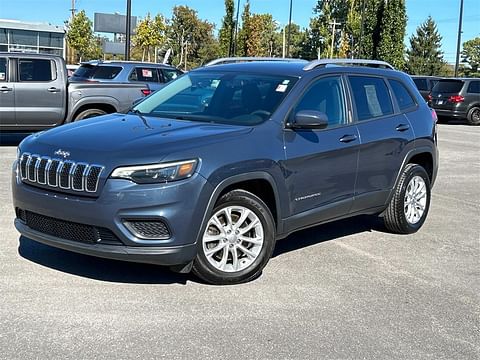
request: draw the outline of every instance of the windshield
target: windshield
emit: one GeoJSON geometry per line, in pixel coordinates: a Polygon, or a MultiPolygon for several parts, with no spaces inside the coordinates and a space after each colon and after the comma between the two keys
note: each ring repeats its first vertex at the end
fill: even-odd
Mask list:
{"type": "Polygon", "coordinates": [[[163,117],[170,117],[175,119],[201,121],[226,124],[247,125],[254,125],[262,122],[270,117],[293,86],[296,78],[274,75],[221,72],[209,72],[199,71],[186,74],[162,88],[133,108],[144,115],[163,117]]]}

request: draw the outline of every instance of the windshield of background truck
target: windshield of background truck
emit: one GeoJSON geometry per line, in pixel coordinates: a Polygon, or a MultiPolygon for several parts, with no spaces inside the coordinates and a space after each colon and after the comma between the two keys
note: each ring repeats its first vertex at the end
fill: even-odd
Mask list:
{"type": "Polygon", "coordinates": [[[295,83],[296,79],[292,77],[273,75],[221,72],[202,72],[191,72],[186,74],[162,88],[136,106],[132,109],[148,116],[166,117],[184,120],[203,121],[215,123],[243,125],[254,125],[265,121],[277,108],[295,83]]]}

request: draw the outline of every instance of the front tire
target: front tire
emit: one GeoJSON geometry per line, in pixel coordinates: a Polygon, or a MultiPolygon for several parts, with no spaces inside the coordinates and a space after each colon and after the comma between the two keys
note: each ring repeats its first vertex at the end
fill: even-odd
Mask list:
{"type": "Polygon", "coordinates": [[[197,256],[193,264],[193,273],[208,283],[221,285],[247,282],[258,277],[269,260],[273,252],[275,244],[275,228],[273,218],[269,209],[263,201],[252,193],[242,190],[233,190],[220,198],[209,217],[207,225],[202,237],[197,256]]]}
{"type": "Polygon", "coordinates": [[[415,164],[407,164],[403,170],[391,200],[384,214],[384,221],[386,228],[395,233],[404,234],[409,234],[418,231],[424,223],[428,213],[430,204],[431,188],[429,177],[425,170],[422,166],[415,164]]]}

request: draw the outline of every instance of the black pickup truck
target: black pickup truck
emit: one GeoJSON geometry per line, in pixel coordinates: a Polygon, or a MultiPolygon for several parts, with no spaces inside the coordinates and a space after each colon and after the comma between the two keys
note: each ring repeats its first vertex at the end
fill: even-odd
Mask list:
{"type": "Polygon", "coordinates": [[[102,114],[125,111],[138,99],[150,93],[150,88],[145,84],[72,82],[68,82],[66,66],[63,57],[41,54],[7,53],[0,53],[0,131],[25,131],[46,129],[66,123],[102,114]]]}

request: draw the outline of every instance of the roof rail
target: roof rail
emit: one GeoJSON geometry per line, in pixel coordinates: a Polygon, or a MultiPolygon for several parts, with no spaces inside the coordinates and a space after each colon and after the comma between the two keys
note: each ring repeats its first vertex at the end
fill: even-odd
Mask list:
{"type": "Polygon", "coordinates": [[[393,66],[386,62],[377,60],[359,59],[318,59],[320,60],[315,60],[308,63],[308,64],[302,69],[306,71],[311,70],[317,67],[324,67],[328,65],[351,65],[372,67],[389,69],[394,70],[393,66]]]}
{"type": "Polygon", "coordinates": [[[306,62],[306,60],[300,59],[290,58],[268,57],[224,57],[226,58],[221,58],[213,60],[203,66],[210,66],[223,64],[243,62],[265,61],[286,62],[306,62]]]}

